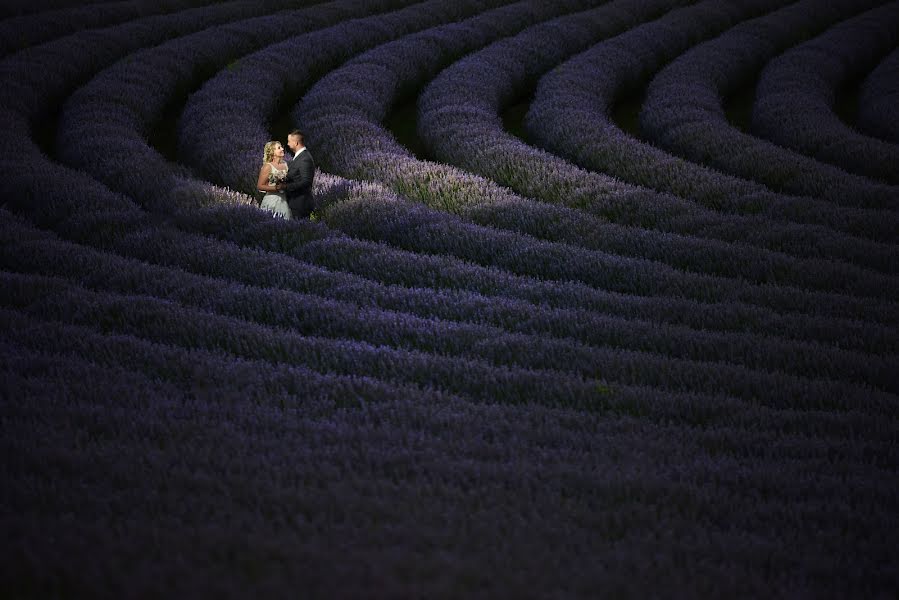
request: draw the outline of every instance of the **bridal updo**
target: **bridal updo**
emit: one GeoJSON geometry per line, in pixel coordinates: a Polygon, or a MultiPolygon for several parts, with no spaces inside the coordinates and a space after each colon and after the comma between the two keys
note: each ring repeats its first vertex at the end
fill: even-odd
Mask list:
{"type": "Polygon", "coordinates": [[[275,148],[282,144],[278,141],[270,141],[265,144],[264,148],[263,159],[263,165],[271,162],[274,156],[275,148]]]}

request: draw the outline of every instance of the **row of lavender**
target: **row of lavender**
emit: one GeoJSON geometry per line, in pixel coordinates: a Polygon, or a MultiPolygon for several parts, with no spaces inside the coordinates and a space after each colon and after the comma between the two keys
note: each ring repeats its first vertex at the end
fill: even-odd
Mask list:
{"type": "MultiPolygon", "coordinates": [[[[713,230],[715,215],[680,200],[621,185],[602,174],[589,173],[536,151],[501,131],[497,123],[470,115],[489,115],[492,108],[476,102],[511,71],[506,64],[489,65],[487,60],[470,61],[470,71],[479,77],[450,77],[457,67],[440,76],[445,85],[433,111],[423,111],[427,138],[439,153],[446,147],[449,158],[532,197],[568,207],[558,208],[510,194],[489,181],[450,167],[413,159],[379,123],[403,91],[421,86],[443,66],[497,32],[495,22],[514,10],[515,6],[445,27],[432,29],[367,52],[320,80],[305,96],[295,115],[321,153],[325,167],[346,176],[380,180],[406,195],[434,207],[459,213],[470,221],[507,228],[540,238],[666,262],[675,267],[770,282],[779,281],[806,286],[841,286],[859,292],[864,288],[846,266],[826,275],[836,265],[819,261],[796,261],[779,253],[763,252],[693,237],[654,234],[638,227],[621,227],[607,223],[606,218],[629,224],[671,229],[673,220],[681,231],[730,238],[741,234],[745,239],[788,247],[793,253],[828,252],[841,237],[810,228],[779,228],[777,222],[730,217],[717,218],[718,228],[713,230]],[[700,264],[694,259],[700,247],[706,258],[700,264]],[[586,215],[575,207],[588,208],[594,215],[586,215]],[[427,120],[436,113],[442,124],[427,120]]],[[[185,148],[195,147],[204,129],[195,125],[198,115],[219,114],[217,131],[232,119],[251,117],[215,99],[221,89],[241,89],[249,96],[256,95],[249,79],[229,75],[208,86],[210,98],[194,101],[190,118],[184,120],[182,137],[185,148]]],[[[855,253],[860,260],[870,264],[896,257],[888,246],[858,248],[858,240],[842,238],[843,255],[855,253]]],[[[704,3],[695,8],[671,13],[686,23],[702,22],[702,16],[720,16],[720,3],[704,3]]],[[[546,37],[550,25],[519,35],[525,48],[546,37]]],[[[209,176],[233,184],[220,169],[208,169],[209,176]]],[[[597,23],[607,24],[608,9],[600,9],[597,23]]],[[[509,60],[508,48],[494,54],[509,60]]],[[[583,22],[586,15],[576,15],[567,20],[583,22]]],[[[246,155],[244,169],[249,169],[250,155],[246,155]]],[[[873,285],[883,291],[885,281],[873,285]]]]}
{"type": "MultiPolygon", "coordinates": [[[[720,360],[721,348],[710,336],[672,328],[654,344],[636,334],[648,324],[632,331],[630,323],[593,317],[592,322],[606,329],[585,343],[568,337],[533,334],[507,331],[495,326],[472,323],[472,314],[464,315],[462,322],[440,321],[376,307],[363,310],[358,304],[316,295],[228,286],[183,272],[177,276],[140,262],[129,267],[110,264],[108,271],[121,279],[117,281],[100,269],[104,258],[93,250],[82,257],[76,248],[63,247],[38,251],[32,248],[6,248],[5,268],[77,278],[120,294],[136,294],[146,297],[126,302],[125,313],[138,321],[112,324],[127,327],[146,325],[139,337],[162,336],[167,343],[204,344],[233,353],[261,352],[260,357],[278,361],[306,361],[317,356],[319,370],[403,379],[463,393],[457,386],[482,398],[588,405],[597,397],[595,378],[624,385],[652,386],[671,391],[723,392],[752,401],[764,397],[766,403],[788,398],[783,407],[817,406],[831,402],[827,394],[839,391],[840,405],[848,408],[856,402],[878,401],[871,390],[798,376],[788,376],[703,360],[720,360]],[[463,378],[449,366],[460,362],[439,356],[462,358],[467,376],[463,378]],[[140,308],[153,298],[166,298],[169,302],[152,305],[150,314],[140,308]],[[291,336],[278,335],[268,329],[274,325],[290,328],[291,336]],[[687,342],[689,360],[674,357],[685,352],[671,349],[687,342]],[[166,320],[179,312],[170,302],[196,306],[166,320]],[[652,352],[617,349],[611,346],[637,348],[649,346],[652,352]],[[433,356],[410,355],[402,349],[425,352],[433,356]],[[533,378],[515,366],[538,371],[533,378]],[[54,258],[55,253],[72,255],[67,261],[54,258]],[[513,386],[514,381],[529,381],[526,387],[513,386]],[[511,373],[488,365],[513,367],[511,373]],[[589,378],[580,383],[569,375],[589,378]],[[476,369],[471,360],[486,362],[476,369]],[[415,367],[424,360],[429,369],[415,367]],[[656,353],[668,348],[667,356],[656,353]]],[[[755,363],[772,370],[797,372],[819,377],[823,362],[828,362],[829,378],[840,374],[859,383],[873,383],[893,392],[892,367],[889,361],[812,344],[780,344],[763,339],[734,336],[736,362],[755,363]],[[739,352],[755,345],[753,354],[739,352]]],[[[239,278],[237,253],[207,252],[205,258],[196,250],[158,229],[155,241],[134,231],[116,237],[107,231],[102,243],[122,254],[137,245],[148,262],[167,262],[171,268],[189,260],[191,269],[213,275],[231,268],[231,279],[239,278]]],[[[8,284],[4,303],[24,302],[29,306],[51,296],[53,305],[33,309],[58,319],[77,318],[96,323],[106,322],[106,314],[120,315],[121,308],[104,304],[105,299],[87,291],[77,303],[85,305],[76,316],[63,310],[74,299],[40,290],[19,298],[8,284]],[[99,312],[88,311],[89,305],[100,305],[99,312]]],[[[268,283],[257,265],[243,277],[257,285],[268,283]]],[[[282,261],[281,272],[297,276],[301,271],[288,261],[282,261]]],[[[535,318],[550,325],[561,319],[551,313],[535,318]]],[[[298,291],[311,286],[296,282],[298,291]]]]}
{"type": "MultiPolygon", "coordinates": [[[[743,133],[728,124],[720,107],[720,98],[726,97],[755,76],[763,66],[796,42],[803,29],[818,30],[861,9],[860,3],[846,3],[850,8],[834,3],[820,3],[815,8],[787,6],[785,17],[777,13],[739,25],[723,35],[680,56],[655,77],[649,87],[640,117],[642,131],[657,144],[692,160],[703,162],[740,176],[764,182],[775,189],[821,197],[842,206],[890,210],[892,215],[899,204],[899,188],[851,174],[821,162],[743,133]],[[784,20],[794,21],[799,28],[784,28],[784,20]],[[761,155],[773,157],[762,166],[761,155]]],[[[869,10],[866,18],[895,22],[896,2],[869,10]]],[[[870,42],[873,51],[884,43],[870,42]]],[[[762,86],[757,93],[765,93],[762,86]]]]}
{"type": "Polygon", "coordinates": [[[856,173],[899,185],[899,147],[859,133],[841,121],[835,111],[839,93],[851,78],[871,70],[884,55],[899,44],[899,2],[894,2],[845,21],[824,34],[781,55],[767,65],[760,76],[753,108],[752,127],[758,134],[782,145],[856,173]]]}
{"type": "MultiPolygon", "coordinates": [[[[538,244],[413,204],[379,186],[319,175],[326,224],[277,221],[246,205],[249,198],[194,178],[190,170],[166,162],[143,139],[177,91],[197,86],[216,67],[249,79],[257,57],[239,55],[265,39],[236,47],[223,33],[253,37],[262,19],[212,31],[135,55],[143,82],[127,78],[128,62],[102,72],[67,104],[58,156],[92,174],[67,169],[40,153],[31,136],[45,89],[58,98],[112,61],[81,62],[52,82],[26,77],[16,82],[26,101],[4,99],[3,188],[6,205],[53,234],[0,210],[0,266],[3,444],[15,460],[4,472],[3,503],[20,516],[5,526],[3,585],[30,581],[33,595],[111,595],[128,590],[237,597],[310,585],[315,595],[362,595],[374,588],[403,596],[429,589],[439,596],[519,590],[586,595],[617,589],[623,597],[644,591],[612,571],[596,573],[595,564],[611,564],[683,594],[880,592],[896,585],[890,571],[895,467],[894,381],[896,342],[893,297],[877,291],[877,275],[843,264],[832,275],[854,273],[879,300],[854,321],[827,312],[860,305],[852,297],[778,289],[805,308],[792,314],[731,301],[707,303],[664,294],[626,295],[571,280],[532,277],[533,254],[549,249],[580,273],[603,274],[573,262],[595,258],[579,244],[538,244]],[[101,114],[113,123],[106,141],[128,140],[135,157],[125,170],[105,160],[104,146],[86,144],[86,161],[74,156],[78,110],[85,119],[101,114]],[[122,83],[140,100],[120,109],[107,98],[122,83]],[[192,63],[174,66],[170,52],[208,44],[192,63]],[[105,568],[86,562],[97,555],[109,559],[105,568]],[[846,548],[859,557],[844,568],[846,548]],[[542,574],[523,582],[520,569],[542,574]]],[[[433,3],[298,39],[295,47],[351,39],[363,25],[389,38],[463,15],[450,10],[433,17],[433,3]]],[[[226,115],[250,122],[252,142],[239,158],[253,173],[274,106],[238,85],[221,94],[238,107],[226,115]]],[[[484,17],[509,32],[548,17],[553,8],[524,2],[484,17]]],[[[360,34],[351,50],[311,55],[333,66],[378,39],[360,34]]],[[[322,73],[301,73],[290,85],[306,88],[322,73]]],[[[207,139],[229,140],[218,127],[204,127],[207,139]]],[[[626,262],[619,275],[626,279],[642,263],[626,262]]],[[[131,26],[104,31],[110,41],[131,26]]],[[[732,291],[754,289],[734,281],[732,291]]]]}
{"type": "MultiPolygon", "coordinates": [[[[352,222],[340,221],[339,227],[349,228],[356,237],[369,237],[377,241],[387,241],[408,249],[428,249],[438,253],[451,255],[522,274],[538,274],[542,277],[557,278],[561,275],[567,278],[574,278],[596,285],[627,292],[654,293],[650,290],[659,290],[664,295],[679,295],[682,290],[702,280],[685,274],[666,273],[657,265],[633,261],[625,262],[621,269],[628,269],[630,273],[636,273],[638,268],[651,270],[645,279],[646,283],[641,288],[639,279],[622,277],[609,270],[615,257],[605,258],[597,252],[585,252],[568,244],[550,244],[535,242],[527,237],[503,235],[481,227],[470,227],[454,219],[402,204],[391,203],[389,210],[368,211],[365,215],[354,210],[343,211],[339,205],[325,212],[323,217],[335,226],[339,223],[331,218],[339,212],[343,219],[350,218],[352,222]],[[424,218],[430,229],[441,227],[449,233],[432,239],[413,238],[407,230],[424,218]],[[511,245],[519,247],[534,247],[532,254],[536,255],[542,253],[547,257],[540,261],[520,255],[508,259],[501,253],[496,252],[496,247],[511,245]],[[394,234],[385,238],[380,229],[374,229],[374,225],[382,221],[394,234]],[[398,218],[403,218],[407,226],[403,230],[391,225],[398,218]],[[671,280],[666,294],[664,283],[667,278],[671,280]],[[571,265],[567,273],[561,270],[566,265],[571,265]],[[596,264],[602,264],[604,268],[597,271],[596,264]],[[678,287],[675,281],[688,282],[678,287]]],[[[275,101],[271,93],[254,84],[251,68],[244,74],[229,72],[218,77],[200,91],[191,101],[186,114],[190,116],[182,119],[183,147],[197,150],[191,152],[195,156],[208,157],[209,160],[194,159],[193,164],[199,168],[205,168],[213,178],[223,177],[226,184],[238,186],[243,184],[227,174],[249,171],[255,163],[255,153],[250,150],[229,159],[235,163],[239,162],[242,168],[223,168],[220,159],[213,160],[214,150],[200,146],[196,142],[211,131],[222,136],[228,135],[233,123],[243,123],[241,135],[233,139],[264,139],[265,117],[259,118],[260,112],[263,116],[274,110],[275,101]],[[251,109],[246,105],[236,106],[220,92],[226,89],[232,92],[239,91],[242,97],[254,99],[251,109]],[[202,121],[204,126],[197,126],[202,121]]],[[[302,109],[306,115],[316,107],[326,104],[330,107],[345,105],[354,96],[346,91],[351,80],[356,90],[365,87],[368,92],[379,89],[374,83],[360,78],[350,79],[342,69],[315,86],[307,95],[302,109]],[[325,97],[333,101],[322,100],[314,104],[318,92],[325,85],[325,97]],[[329,88],[325,82],[336,81],[329,88]]],[[[402,168],[404,156],[382,155],[382,160],[376,162],[390,171],[398,166],[401,174],[390,180],[400,190],[408,193],[417,186],[414,181],[439,182],[442,173],[449,171],[438,165],[420,165],[406,161],[408,168],[402,168]]],[[[329,140],[337,140],[343,148],[355,149],[359,146],[365,147],[366,142],[372,145],[382,143],[386,136],[376,136],[374,129],[357,127],[359,123],[352,120],[353,129],[365,132],[352,140],[335,134],[335,130],[342,130],[341,123],[347,123],[344,114],[328,113],[321,121],[328,130],[327,139],[322,138],[324,161],[328,161],[332,146],[329,140]]],[[[444,176],[447,191],[458,192],[452,196],[458,198],[460,189],[467,189],[473,200],[484,201],[484,191],[490,189],[486,182],[467,179],[464,174],[450,171],[454,177],[444,176]]],[[[378,72],[388,83],[387,88],[406,82],[384,71],[387,52],[376,52],[371,60],[378,63],[378,72]]],[[[261,64],[272,65],[278,54],[284,52],[284,48],[276,47],[253,56],[250,60],[254,60],[261,64]]],[[[879,280],[874,274],[866,274],[865,277],[873,277],[871,287],[872,293],[879,294],[889,287],[889,279],[879,280]]],[[[690,253],[688,244],[681,244],[679,266],[690,267],[690,253]]],[[[506,201],[506,211],[511,221],[514,211],[520,207],[521,202],[513,198],[513,202],[506,201]]],[[[392,64],[408,64],[411,52],[399,52],[392,64]]],[[[722,288],[727,289],[728,282],[714,279],[715,290],[708,294],[718,294],[722,288]]],[[[627,252],[628,246],[625,241],[636,239],[632,234],[629,238],[619,235],[618,246],[627,252]]],[[[437,33],[426,32],[418,36],[432,45],[437,33]]],[[[435,199],[426,192],[432,191],[423,184],[417,187],[424,188],[425,201],[428,195],[436,205],[448,195],[435,199]]],[[[453,26],[447,29],[453,32],[454,39],[459,40],[460,26],[453,26]]],[[[277,72],[284,78],[290,77],[290,72],[297,70],[292,67],[277,72]]],[[[855,293],[863,293],[864,286],[857,282],[851,287],[855,293]]],[[[490,213],[493,218],[485,224],[497,225],[496,210],[490,213]]],[[[589,236],[581,235],[575,238],[583,243],[590,243],[589,236]]],[[[571,241],[570,232],[560,227],[561,235],[570,234],[564,241],[571,241]]],[[[714,264],[723,266],[733,264],[724,259],[714,264]]],[[[573,214],[568,219],[569,226],[576,221],[577,215],[573,214]]],[[[685,293],[700,293],[699,288],[693,285],[694,292],[685,293]]],[[[803,269],[794,269],[797,278],[803,269]]],[[[527,223],[527,219],[519,218],[518,223],[527,223]]],[[[766,294],[777,295],[774,291],[766,290],[766,294]]],[[[483,22],[487,26],[491,21],[489,17],[483,22]]],[[[511,13],[512,6],[502,12],[511,13]]],[[[816,307],[821,308],[820,302],[813,302],[816,307]]],[[[669,251],[669,261],[671,244],[664,248],[669,251]]],[[[753,300],[765,304],[765,299],[753,300]]],[[[416,62],[416,71],[422,66],[416,62]]],[[[819,286],[821,278],[815,278],[819,286]]],[[[847,277],[845,270],[841,278],[847,277]]],[[[533,233],[533,229],[524,233],[533,233]]],[[[421,198],[412,193],[413,197],[421,198]]],[[[735,271],[728,273],[734,275],[735,271]]]]}
{"type": "MultiPolygon", "coordinates": [[[[140,201],[152,210],[169,212],[175,209],[173,198],[182,181],[191,177],[188,170],[167,160],[147,143],[149,128],[161,117],[171,102],[221,68],[244,70],[240,57],[274,41],[324,29],[333,32],[333,38],[318,40],[321,53],[332,53],[332,62],[351,50],[339,43],[339,33],[351,29],[356,31],[361,44],[372,44],[404,32],[430,13],[441,15],[436,2],[419,7],[410,0],[383,0],[379,2],[356,0],[339,0],[309,8],[204,29],[131,54],[96,75],[66,101],[57,134],[61,161],[85,170],[112,188],[140,201]],[[411,5],[404,10],[389,12],[374,22],[385,21],[383,31],[364,26],[370,21],[355,21],[357,17],[411,5]],[[113,144],[127,149],[128,162],[105,150],[113,144]],[[102,118],[102,128],[95,125],[102,118]]],[[[271,67],[264,66],[250,71],[258,86],[260,77],[271,82],[270,89],[277,94],[283,90],[271,67]]],[[[327,61],[323,59],[317,68],[327,69],[327,61]]],[[[284,55],[281,62],[289,63],[290,56],[284,55]]],[[[468,11],[477,2],[468,2],[468,11]]]]}
{"type": "MultiPolygon", "coordinates": [[[[206,111],[207,114],[215,114],[216,111],[208,110],[210,111],[206,111]]],[[[192,119],[187,120],[190,122],[194,122],[194,120],[192,119]]],[[[235,122],[233,121],[235,120],[231,119],[231,122],[235,122]]],[[[232,86],[230,89],[234,89],[232,86]]],[[[215,133],[215,130],[213,130],[213,133],[215,133]]],[[[228,115],[231,116],[233,117],[233,115],[228,115]]]]}
{"type": "MultiPolygon", "coordinates": [[[[32,135],[32,129],[41,129],[44,120],[53,117],[57,105],[100,70],[144,47],[155,46],[172,37],[182,36],[228,22],[239,23],[230,32],[238,37],[243,37],[239,24],[247,16],[247,6],[239,1],[142,19],[107,28],[79,31],[54,41],[29,48],[0,61],[0,75],[4,83],[0,121],[8,133],[3,139],[0,149],[5,175],[0,183],[4,197],[22,203],[52,219],[66,218],[49,202],[76,202],[83,185],[89,189],[96,184],[81,173],[68,169],[49,159],[32,135]],[[32,205],[30,201],[37,197],[42,201],[32,205]]],[[[280,17],[262,17],[244,22],[245,26],[264,24],[276,27],[280,17]]],[[[110,152],[105,148],[98,156],[106,156],[110,152]]],[[[350,14],[337,11],[337,18],[350,14]]],[[[324,5],[318,12],[328,9],[332,5],[324,5]]],[[[353,3],[344,3],[351,11],[353,3]]],[[[119,139],[109,148],[118,147],[119,139]]],[[[104,115],[94,115],[102,122],[104,115]]]]}
{"type": "MultiPolygon", "coordinates": [[[[856,2],[826,3],[803,1],[740,25],[684,53],[694,44],[681,33],[693,19],[668,18],[648,24],[600,44],[562,64],[542,78],[526,119],[528,133],[540,144],[588,169],[606,172],[624,180],[671,192],[726,213],[759,215],[782,221],[822,225],[851,235],[885,242],[878,253],[884,261],[892,252],[896,224],[893,212],[849,208],[841,204],[856,202],[856,197],[871,196],[871,203],[891,203],[896,191],[847,175],[834,174],[831,168],[741,132],[728,123],[721,99],[753,81],[754,73],[777,51],[864,8],[856,2]],[[620,130],[611,117],[618,98],[637,93],[651,81],[650,91],[658,100],[660,118],[681,119],[690,123],[667,127],[668,137],[656,139],[654,130],[648,130],[653,145],[620,130]],[[691,151],[682,158],[656,147],[681,131],[691,151]],[[819,198],[777,195],[761,183],[780,189],[823,195],[819,198]],[[733,173],[746,179],[723,174],[733,173]]],[[[858,252],[860,262],[866,252],[862,241],[851,237],[838,246],[843,254],[858,252]]],[[[649,105],[643,105],[641,125],[653,116],[649,105]]],[[[700,35],[699,22],[689,25],[700,35]]]]}
{"type": "MultiPolygon", "coordinates": [[[[152,15],[174,13],[195,7],[211,4],[211,0],[126,0],[105,3],[101,10],[94,6],[81,5],[20,15],[0,20],[0,57],[55,39],[65,36],[73,31],[106,27],[140,18],[148,17],[152,15]]],[[[263,14],[295,3],[283,0],[267,0],[263,2],[240,2],[245,6],[245,15],[263,14]]]]}
{"type": "MultiPolygon", "coordinates": [[[[134,190],[139,191],[139,186],[131,186],[133,187],[129,188],[129,191],[133,189],[134,190]]],[[[404,261],[402,262],[406,262],[408,265],[409,260],[408,259],[404,261]]],[[[156,104],[160,104],[160,102],[156,102],[156,104]]],[[[143,162],[150,162],[148,161],[140,161],[143,162]]],[[[206,111],[210,113],[213,111],[206,111]]],[[[252,72],[252,71],[253,70],[249,71],[252,72]]],[[[214,130],[213,133],[215,133],[214,130]]],[[[395,269],[397,268],[395,267],[394,267],[395,269]]],[[[408,270],[407,268],[406,270],[408,270]]],[[[232,89],[233,91],[233,88],[232,89]]],[[[108,171],[107,172],[108,174],[108,171]]]]}
{"type": "MultiPolygon", "coordinates": [[[[113,222],[111,211],[115,204],[114,199],[98,199],[98,204],[105,206],[104,222],[108,224],[103,232],[103,237],[99,243],[109,245],[115,242],[114,231],[109,230],[108,223],[113,222]]],[[[86,228],[89,232],[91,226],[96,226],[96,222],[91,222],[90,215],[86,214],[91,206],[83,200],[85,193],[82,189],[81,194],[82,216],[75,221],[82,221],[74,224],[70,222],[66,224],[67,228],[76,227],[86,228]],[[87,216],[89,220],[87,224],[82,219],[87,216]]],[[[134,227],[138,224],[133,220],[138,216],[132,210],[126,210],[130,227],[134,227]]],[[[195,258],[195,253],[187,251],[183,255],[188,259],[195,258]]],[[[76,233],[76,239],[84,239],[84,233],[76,233]]],[[[128,226],[122,229],[127,233],[134,233],[128,231],[128,226]]],[[[75,233],[70,230],[69,235],[75,233]]]]}
{"type": "MultiPolygon", "coordinates": [[[[339,156],[332,164],[347,174],[388,181],[397,190],[436,207],[457,211],[485,224],[501,226],[544,238],[671,262],[679,268],[707,270],[734,275],[734,248],[671,237],[649,236],[642,230],[615,228],[572,211],[558,211],[511,196],[481,179],[467,177],[459,171],[413,160],[374,122],[385,110],[384,103],[367,103],[365,93],[374,86],[388,102],[399,82],[408,87],[416,82],[401,78],[411,60],[419,73],[423,71],[420,51],[414,46],[397,43],[361,57],[316,85],[305,97],[296,116],[314,133],[320,133],[316,142],[325,146],[328,157],[339,156]],[[366,68],[375,63],[381,71],[388,60],[393,73],[382,86],[365,78],[366,68]],[[700,243],[708,257],[701,265],[692,260],[700,243]],[[335,122],[346,124],[335,137],[335,122]],[[715,260],[712,250],[722,253],[722,260],[715,260]]],[[[566,169],[557,163],[535,155],[532,149],[503,133],[490,117],[491,109],[477,102],[484,87],[489,95],[497,81],[508,80],[508,73],[521,73],[520,64],[510,68],[508,47],[490,53],[500,65],[489,65],[490,59],[464,61],[474,76],[457,78],[456,85],[446,85],[434,111],[423,110],[423,119],[434,113],[445,125],[429,123],[425,134],[440,148],[445,148],[468,168],[491,169],[492,177],[513,186],[530,178],[529,192],[543,198],[555,199],[581,183],[580,192],[590,192],[593,196],[614,194],[614,183],[607,180],[593,188],[582,184],[590,175],[568,168],[565,179],[557,176],[566,169]],[[551,189],[539,184],[555,178],[562,181],[551,189]],[[518,180],[503,176],[511,171],[518,180]]],[[[755,253],[754,260],[740,261],[741,276],[748,276],[746,264],[768,265],[767,272],[756,275],[762,280],[772,280],[774,271],[785,267],[781,256],[755,253]]],[[[535,28],[517,37],[526,51],[548,36],[552,27],[535,28]]],[[[800,281],[812,268],[808,264],[782,273],[784,280],[800,281]]],[[[614,200],[618,212],[626,214],[625,199],[648,198],[626,191],[614,200]]],[[[442,73],[440,81],[452,80],[456,66],[442,73]]],[[[890,248],[882,246],[883,256],[895,257],[890,248]]],[[[434,40],[422,33],[421,39],[433,47],[434,40]]],[[[743,260],[751,255],[741,248],[743,260]]]]}

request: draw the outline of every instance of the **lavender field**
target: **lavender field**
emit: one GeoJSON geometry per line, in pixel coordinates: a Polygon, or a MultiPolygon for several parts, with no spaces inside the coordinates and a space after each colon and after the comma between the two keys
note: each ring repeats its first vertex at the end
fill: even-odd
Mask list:
{"type": "Polygon", "coordinates": [[[894,598],[899,596],[899,10],[899,3],[870,0],[228,0],[9,0],[0,7],[0,528],[0,598],[894,598]],[[257,184],[265,143],[301,129],[317,167],[312,218],[286,220],[260,207],[257,184]]]}

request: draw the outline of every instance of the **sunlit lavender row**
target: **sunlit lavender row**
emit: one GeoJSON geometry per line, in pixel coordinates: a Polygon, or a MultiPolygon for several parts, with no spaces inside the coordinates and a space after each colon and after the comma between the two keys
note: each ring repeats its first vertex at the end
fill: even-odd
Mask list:
{"type": "Polygon", "coordinates": [[[899,534],[899,421],[899,313],[895,183],[890,177],[894,2],[599,0],[333,0],[72,2],[45,0],[0,8],[0,395],[0,534],[0,597],[323,597],[892,597],[899,588],[894,542],[899,534]],[[283,219],[258,204],[264,145],[299,127],[316,167],[312,218],[283,219]],[[805,118],[842,140],[859,140],[869,159],[816,151],[805,118]],[[798,126],[765,132],[766,115],[798,126]],[[784,77],[800,85],[779,93],[784,77]]]}

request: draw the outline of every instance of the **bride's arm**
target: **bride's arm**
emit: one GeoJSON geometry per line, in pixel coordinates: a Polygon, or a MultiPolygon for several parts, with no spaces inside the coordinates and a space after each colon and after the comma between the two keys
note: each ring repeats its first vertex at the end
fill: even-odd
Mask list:
{"type": "Polygon", "coordinates": [[[257,189],[264,192],[277,192],[278,190],[277,186],[268,184],[269,175],[270,175],[272,167],[270,163],[267,163],[261,168],[257,182],[257,189]]]}

